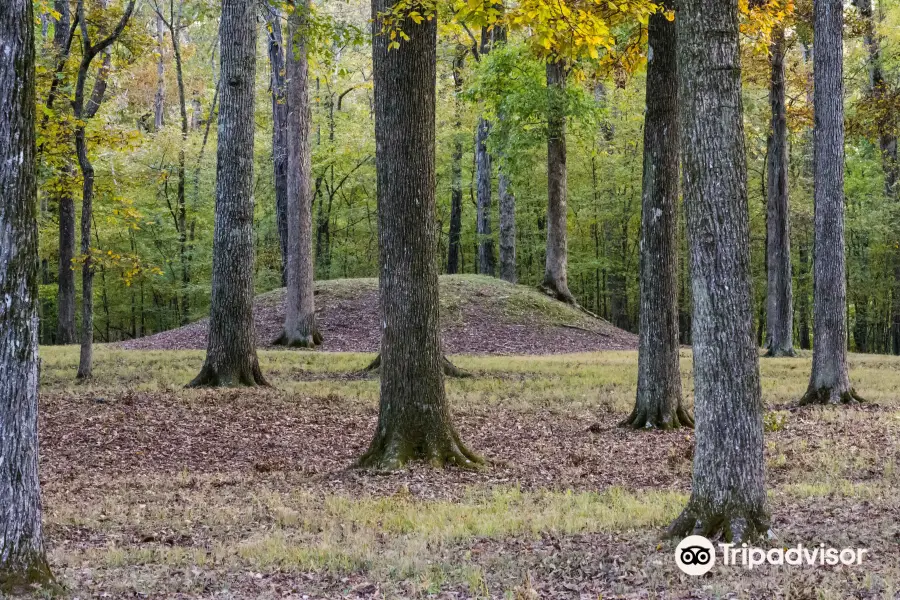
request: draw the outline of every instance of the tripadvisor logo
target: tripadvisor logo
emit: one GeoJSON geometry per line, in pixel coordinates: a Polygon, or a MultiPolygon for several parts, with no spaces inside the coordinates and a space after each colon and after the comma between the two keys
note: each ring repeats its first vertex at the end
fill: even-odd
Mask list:
{"type": "MultiPolygon", "coordinates": [[[[834,566],[840,564],[845,566],[860,565],[870,550],[863,548],[829,548],[823,543],[818,546],[807,547],[802,544],[789,548],[774,548],[769,550],[753,547],[743,544],[739,547],[730,543],[719,543],[719,547],[723,566],[742,566],[750,570],[761,565],[820,566],[834,566]]],[[[704,575],[712,569],[716,561],[716,551],[711,541],[702,536],[694,535],[685,538],[676,546],[675,555],[676,564],[682,572],[694,576],[704,575]]]]}

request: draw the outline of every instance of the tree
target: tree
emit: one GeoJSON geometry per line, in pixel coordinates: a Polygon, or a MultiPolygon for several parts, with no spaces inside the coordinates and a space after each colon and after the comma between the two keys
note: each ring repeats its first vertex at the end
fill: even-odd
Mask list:
{"type": "Polygon", "coordinates": [[[93,323],[93,280],[94,268],[91,253],[91,226],[93,218],[93,201],[95,172],[89,156],[86,128],[88,121],[94,117],[104,99],[108,74],[111,67],[111,57],[108,51],[124,30],[134,9],[135,0],[130,0],[122,16],[111,33],[96,44],[92,43],[89,30],[85,0],[78,0],[77,9],[82,41],[82,58],[79,66],[73,103],[73,111],[76,122],[75,133],[76,153],[83,180],[82,185],[81,243],[82,265],[82,324],[80,356],[76,378],[85,379],[92,377],[93,323]],[[104,56],[89,99],[85,102],[85,87],[92,62],[101,52],[104,56]]]}
{"type": "Polygon", "coordinates": [[[464,44],[457,44],[452,67],[452,72],[454,84],[454,121],[456,131],[451,169],[451,206],[449,232],[447,274],[458,274],[461,248],[460,243],[462,219],[462,169],[463,143],[458,131],[461,129],[463,80],[462,73],[465,67],[465,61],[468,50],[464,44]]]}
{"type": "Polygon", "coordinates": [[[684,198],[690,242],[692,288],[696,435],[691,496],[685,509],[670,527],[670,534],[679,538],[694,532],[707,537],[720,537],[739,543],[765,533],[769,529],[764,474],[762,409],[757,348],[753,338],[753,316],[750,283],[749,220],[745,156],[737,0],[683,0],[676,18],[681,136],[684,167],[684,198]]]}
{"type": "Polygon", "coordinates": [[[261,372],[256,351],[253,318],[253,279],[255,258],[253,228],[254,198],[253,162],[256,53],[256,2],[252,0],[223,0],[220,30],[221,64],[221,95],[218,126],[217,166],[212,286],[207,355],[201,371],[188,387],[268,385],[261,372]]]}
{"type": "Polygon", "coordinates": [[[567,159],[565,101],[565,91],[567,72],[564,60],[551,60],[547,62],[546,70],[549,99],[548,106],[548,133],[547,137],[548,155],[548,197],[545,272],[541,287],[546,293],[561,301],[575,305],[575,300],[568,287],[567,270],[568,266],[567,217],[567,159]]]}
{"type": "Polygon", "coordinates": [[[50,584],[53,580],[46,558],[42,533],[40,487],[38,473],[38,271],[38,247],[35,161],[35,61],[33,8],[31,0],[7,0],[0,7],[0,45],[4,50],[4,60],[0,61],[0,188],[5,192],[0,207],[0,296],[5,298],[0,331],[0,443],[0,594],[25,592],[34,584],[50,584]]]}
{"type": "Polygon", "coordinates": [[[402,37],[385,22],[385,14],[394,4],[389,0],[372,0],[374,98],[380,263],[380,301],[383,325],[379,419],[373,441],[358,463],[362,467],[397,468],[411,460],[424,459],[436,466],[447,464],[470,467],[482,460],[464,447],[452,424],[444,388],[443,361],[439,332],[435,179],[436,15],[409,14],[402,22],[402,37]]]}
{"type": "Polygon", "coordinates": [[[786,46],[784,29],[778,28],[773,34],[770,46],[770,65],[771,69],[770,90],[771,119],[767,155],[767,273],[768,277],[766,321],[768,357],[794,356],[793,343],[793,304],[788,187],[788,154],[784,59],[786,46]]]}
{"type": "Polygon", "coordinates": [[[640,325],[637,398],[633,412],[623,424],[636,428],[670,428],[693,425],[693,420],[682,406],[677,305],[677,216],[679,169],[678,85],[675,24],[662,12],[650,17],[644,137],[643,189],[642,199],[640,258],[640,325]]]}
{"type": "Polygon", "coordinates": [[[813,336],[813,360],[810,384],[800,404],[826,404],[855,403],[861,400],[850,383],[847,359],[847,325],[844,220],[844,118],[843,95],[843,9],[841,0],[815,0],[814,5],[814,202],[815,210],[813,272],[814,279],[813,336]]]}
{"type": "Polygon", "coordinates": [[[263,9],[267,23],[268,41],[268,51],[271,74],[271,84],[273,133],[273,157],[276,219],[282,260],[282,284],[287,286],[287,261],[288,228],[287,217],[287,142],[286,137],[287,105],[285,95],[285,80],[286,72],[284,46],[281,23],[282,16],[281,11],[267,4],[263,9]]]}
{"type": "MultiPolygon", "coordinates": [[[[494,277],[496,270],[491,224],[492,187],[493,177],[493,158],[487,147],[488,138],[491,131],[491,122],[483,116],[478,119],[475,144],[476,160],[476,194],[477,206],[476,229],[478,244],[478,273],[494,277]]],[[[498,28],[490,28],[484,27],[481,33],[480,55],[485,55],[490,52],[495,42],[494,38],[498,28]]]]}
{"type": "Polygon", "coordinates": [[[322,336],[317,327],[314,294],[314,268],[312,244],[312,222],[311,155],[309,139],[311,120],[308,92],[308,70],[306,41],[309,6],[303,1],[294,4],[288,20],[288,40],[286,88],[287,116],[286,120],[287,166],[287,299],[284,331],[275,343],[283,345],[312,348],[322,343],[322,336]]]}

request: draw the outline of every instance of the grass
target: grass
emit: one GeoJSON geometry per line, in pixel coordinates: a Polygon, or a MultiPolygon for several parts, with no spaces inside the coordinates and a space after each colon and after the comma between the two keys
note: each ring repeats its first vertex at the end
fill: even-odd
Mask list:
{"type": "MultiPolygon", "coordinates": [[[[707,579],[688,579],[673,568],[673,543],[659,536],[685,503],[689,487],[691,434],[628,433],[611,426],[629,411],[635,389],[636,353],[626,352],[536,357],[453,356],[454,363],[477,374],[473,379],[447,381],[448,394],[464,436],[478,448],[494,430],[504,432],[488,446],[497,458],[484,472],[435,472],[422,466],[391,475],[343,470],[370,436],[378,397],[378,380],[355,375],[373,355],[278,351],[260,352],[261,366],[277,389],[233,392],[182,389],[203,363],[202,351],[123,351],[100,346],[95,350],[95,378],[86,384],[73,381],[78,348],[42,348],[42,419],[61,420],[52,430],[66,436],[66,418],[76,434],[69,441],[46,440],[41,464],[51,562],[72,597],[228,598],[433,597],[452,592],[460,597],[534,598],[548,596],[683,598],[895,598],[900,585],[896,492],[900,479],[900,359],[851,355],[851,377],[857,389],[877,407],[792,409],[808,378],[810,358],[761,360],[763,396],[768,408],[766,450],[769,494],[778,544],[824,542],[873,548],[873,562],[851,571],[764,568],[749,573],[720,566],[707,579]],[[187,456],[222,451],[222,462],[167,462],[179,443],[192,444],[187,456]],[[289,436],[307,450],[289,455],[275,443],[289,436]],[[185,419],[196,419],[186,438],[174,425],[185,419]],[[224,410],[247,429],[234,428],[217,410],[224,410]],[[599,433],[587,432],[594,421],[601,423],[599,433]]],[[[684,351],[681,362],[687,403],[692,404],[691,353],[684,351]]]]}

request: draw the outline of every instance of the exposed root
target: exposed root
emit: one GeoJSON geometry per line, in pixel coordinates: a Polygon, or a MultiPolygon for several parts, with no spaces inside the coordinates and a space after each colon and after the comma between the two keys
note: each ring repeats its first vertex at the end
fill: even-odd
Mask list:
{"type": "Polygon", "coordinates": [[[394,428],[385,433],[380,432],[373,441],[369,449],[356,463],[355,467],[384,471],[392,471],[400,469],[410,462],[423,461],[436,468],[451,466],[467,469],[476,469],[486,464],[484,459],[466,448],[453,428],[446,431],[437,436],[426,436],[418,442],[405,438],[401,432],[394,428]]]}
{"type": "Polygon", "coordinates": [[[710,514],[706,511],[696,510],[694,501],[690,501],[688,505],[669,527],[667,533],[669,537],[678,539],[693,535],[700,535],[711,540],[723,540],[729,543],[748,543],[754,540],[769,536],[769,517],[764,509],[736,509],[710,514]]]}
{"type": "Polygon", "coordinates": [[[184,387],[190,388],[233,387],[271,387],[262,374],[258,363],[255,359],[249,369],[242,369],[238,372],[222,373],[209,363],[205,363],[198,376],[184,387]]]}
{"type": "Polygon", "coordinates": [[[14,568],[6,568],[0,567],[0,597],[25,595],[32,594],[39,590],[43,592],[59,592],[63,590],[54,577],[45,558],[37,555],[29,564],[20,566],[18,565],[14,568]]]}
{"type": "Polygon", "coordinates": [[[824,387],[816,389],[810,388],[804,395],[799,402],[800,406],[815,405],[857,405],[867,401],[852,388],[842,392],[834,388],[824,387]]]}
{"type": "Polygon", "coordinates": [[[690,428],[694,428],[694,421],[692,417],[680,404],[668,414],[664,414],[658,411],[651,411],[644,408],[639,409],[637,406],[628,418],[619,423],[620,427],[630,428],[638,430],[670,430],[682,427],[690,428]]]}
{"type": "Polygon", "coordinates": [[[287,331],[283,331],[279,337],[273,341],[273,345],[278,345],[290,348],[302,348],[313,349],[322,344],[324,338],[317,328],[310,332],[302,332],[296,331],[289,335],[287,331]]]}
{"type": "MultiPolygon", "coordinates": [[[[442,360],[444,375],[448,377],[457,378],[470,378],[474,376],[472,374],[459,368],[454,365],[444,356],[442,360]]],[[[380,354],[361,372],[366,373],[376,373],[380,370],[381,362],[381,356],[380,354]]]]}
{"type": "Polygon", "coordinates": [[[580,307],[572,294],[567,288],[560,289],[555,282],[545,279],[544,282],[539,285],[537,289],[547,295],[557,300],[575,307],[580,308],[580,307]]]}
{"type": "Polygon", "coordinates": [[[769,358],[780,358],[787,357],[792,358],[797,357],[797,354],[793,348],[786,349],[782,348],[775,348],[770,346],[767,351],[764,357],[769,358]]]}

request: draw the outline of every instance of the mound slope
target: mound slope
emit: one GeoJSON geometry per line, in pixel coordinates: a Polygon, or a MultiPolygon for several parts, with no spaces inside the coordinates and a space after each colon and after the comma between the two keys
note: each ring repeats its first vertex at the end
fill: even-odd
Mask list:
{"type": "MultiPolygon", "coordinates": [[[[441,276],[440,282],[442,339],[446,352],[473,354],[547,354],[636,349],[637,336],[550,298],[529,287],[510,284],[490,277],[466,275],[462,276],[441,276]]],[[[340,352],[378,352],[380,341],[377,279],[342,279],[316,282],[317,315],[326,341],[321,350],[340,352]]],[[[124,349],[205,349],[207,341],[208,319],[203,319],[187,326],[119,344],[124,349]]],[[[283,325],[285,290],[279,289],[257,297],[254,309],[257,343],[260,348],[271,348],[283,325]]]]}

